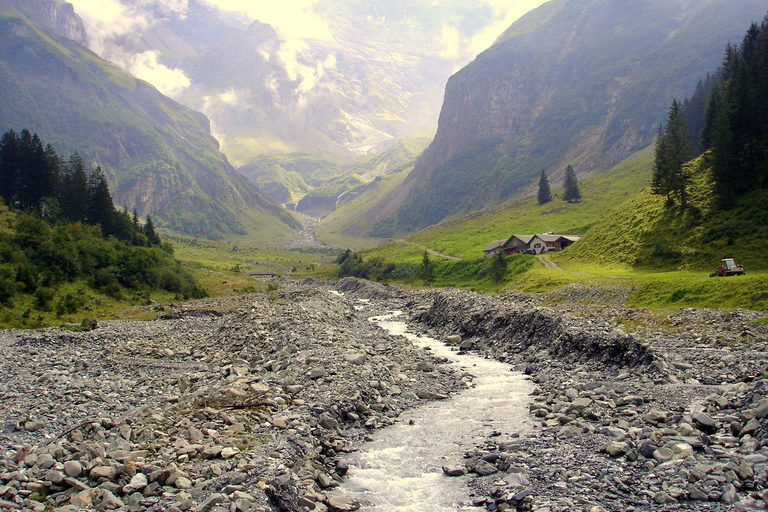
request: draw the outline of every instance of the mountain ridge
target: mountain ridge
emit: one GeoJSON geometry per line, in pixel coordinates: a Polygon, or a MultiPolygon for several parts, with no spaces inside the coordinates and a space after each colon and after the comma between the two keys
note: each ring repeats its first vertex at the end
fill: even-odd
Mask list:
{"type": "Polygon", "coordinates": [[[449,79],[436,137],[386,209],[397,211],[388,234],[407,232],[501,202],[527,190],[542,168],[547,170],[552,181],[558,182],[567,163],[580,173],[611,167],[634,151],[650,143],[671,99],[689,92],[699,77],[716,69],[726,41],[739,39],[745,25],[764,16],[766,7],[756,0],[684,2],[653,2],[630,6],[615,0],[552,0],[518,20],[494,45],[449,79]]]}
{"type": "MultiPolygon", "coordinates": [[[[151,213],[162,227],[194,235],[218,238],[231,234],[261,233],[278,238],[289,236],[300,225],[290,215],[264,196],[255,186],[237,173],[218,149],[218,142],[210,135],[208,118],[162,95],[148,83],[134,78],[115,65],[103,60],[77,42],[55,34],[46,22],[46,10],[36,12],[42,24],[27,17],[8,0],[4,0],[0,7],[0,82],[7,94],[0,106],[0,128],[4,130],[26,128],[39,133],[65,154],[79,150],[87,161],[102,167],[108,176],[115,201],[144,215],[151,213]]],[[[60,8],[64,3],[37,1],[41,4],[60,8]]]]}

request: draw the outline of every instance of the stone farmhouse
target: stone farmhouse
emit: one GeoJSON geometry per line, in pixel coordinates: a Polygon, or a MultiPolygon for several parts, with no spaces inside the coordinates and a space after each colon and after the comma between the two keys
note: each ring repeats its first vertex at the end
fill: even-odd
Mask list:
{"type": "Polygon", "coordinates": [[[519,254],[540,254],[548,252],[554,252],[561,251],[581,239],[580,235],[562,235],[550,232],[534,235],[512,235],[509,239],[495,241],[490,244],[484,249],[485,257],[488,258],[493,257],[497,252],[502,252],[506,255],[519,254]]]}

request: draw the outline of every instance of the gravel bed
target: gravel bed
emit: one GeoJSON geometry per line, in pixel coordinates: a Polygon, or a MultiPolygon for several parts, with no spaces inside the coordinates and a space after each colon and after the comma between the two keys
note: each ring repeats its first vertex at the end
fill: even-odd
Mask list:
{"type": "Polygon", "coordinates": [[[310,280],[277,282],[277,290],[225,300],[207,300],[166,306],[159,319],[151,322],[105,321],[86,333],[58,329],[1,332],[0,336],[0,510],[260,511],[355,510],[360,505],[334,491],[348,470],[335,457],[363,443],[371,430],[394,424],[402,410],[451,395],[467,383],[443,361],[372,324],[367,318],[394,310],[406,311],[413,328],[467,350],[507,362],[531,377],[537,386],[529,407],[536,428],[529,434],[498,433],[450,465],[452,474],[470,478],[479,510],[723,510],[768,508],[768,385],[766,313],[744,311],[684,310],[661,317],[648,311],[623,309],[618,290],[604,294],[574,286],[549,296],[508,294],[492,297],[452,290],[414,290],[347,279],[333,283],[310,280]]]}

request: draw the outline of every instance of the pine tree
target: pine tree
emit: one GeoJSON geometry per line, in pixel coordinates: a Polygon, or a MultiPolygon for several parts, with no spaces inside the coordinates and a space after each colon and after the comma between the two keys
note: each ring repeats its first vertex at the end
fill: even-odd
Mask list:
{"type": "Polygon", "coordinates": [[[542,205],[552,200],[550,185],[544,170],[542,170],[538,186],[538,204],[542,205]]]}
{"type": "Polygon", "coordinates": [[[108,187],[105,177],[99,166],[89,175],[88,186],[88,200],[86,208],[86,221],[90,224],[100,224],[105,235],[115,235],[115,220],[116,212],[108,187]]]}
{"type": "Polygon", "coordinates": [[[63,169],[62,175],[60,180],[59,197],[59,203],[62,217],[71,222],[86,222],[86,206],[89,200],[88,176],[82,159],[78,152],[74,152],[70,157],[63,169]]]}
{"type": "Polygon", "coordinates": [[[688,207],[687,190],[690,179],[684,166],[693,156],[688,128],[682,112],[680,103],[674,100],[670,109],[667,123],[664,127],[659,129],[659,135],[657,141],[651,187],[652,193],[666,195],[668,200],[677,197],[683,210],[688,207]]]}
{"type": "Polygon", "coordinates": [[[425,286],[429,285],[433,279],[434,275],[434,266],[430,259],[428,252],[425,250],[423,253],[422,262],[419,273],[422,280],[425,286]]]}
{"type": "Polygon", "coordinates": [[[507,260],[503,250],[497,250],[496,254],[495,254],[491,263],[490,272],[492,278],[494,282],[498,283],[502,281],[506,273],[507,269],[507,260]]]}
{"type": "Polygon", "coordinates": [[[0,195],[8,204],[12,204],[15,196],[15,186],[20,163],[19,147],[20,143],[19,136],[12,130],[5,132],[0,140],[0,195]]]}
{"type": "Polygon", "coordinates": [[[155,229],[154,223],[150,215],[148,215],[145,222],[144,227],[144,233],[150,246],[156,246],[161,244],[161,240],[155,229]]]}
{"type": "Polygon", "coordinates": [[[577,178],[574,170],[571,165],[568,165],[565,171],[564,193],[563,198],[566,201],[570,203],[577,202],[581,199],[581,196],[577,178]]]}
{"type": "Polygon", "coordinates": [[[768,18],[767,16],[760,26],[752,24],[739,47],[729,44],[726,48],[724,60],[709,98],[704,131],[704,145],[712,151],[712,173],[715,184],[715,190],[722,206],[731,206],[739,196],[752,190],[768,187],[768,19],[768,18]]]}

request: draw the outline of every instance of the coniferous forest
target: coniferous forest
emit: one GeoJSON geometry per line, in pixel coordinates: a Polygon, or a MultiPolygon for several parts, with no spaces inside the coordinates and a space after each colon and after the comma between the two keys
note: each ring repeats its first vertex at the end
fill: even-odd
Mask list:
{"type": "Polygon", "coordinates": [[[700,81],[692,97],[682,103],[673,101],[666,126],[660,128],[657,144],[652,187],[654,193],[667,195],[670,200],[677,200],[683,208],[687,207],[687,189],[691,179],[684,165],[689,159],[708,151],[711,165],[713,189],[721,207],[728,208],[747,192],[768,188],[768,16],[760,25],[752,24],[740,45],[727,45],[722,66],[716,74],[700,81]]]}
{"type": "Polygon", "coordinates": [[[183,297],[200,297],[206,294],[172,256],[172,246],[162,243],[150,216],[142,223],[137,214],[115,208],[104,174],[99,168],[89,170],[78,152],[63,160],[50,145],[45,145],[37,135],[24,130],[19,134],[9,130],[0,139],[0,196],[5,203],[0,214],[0,303],[9,308],[20,296],[33,296],[33,307],[45,311],[54,311],[59,315],[72,313],[85,304],[81,294],[60,294],[62,284],[79,282],[99,293],[118,299],[125,298],[128,290],[139,291],[165,290],[183,297]]]}

